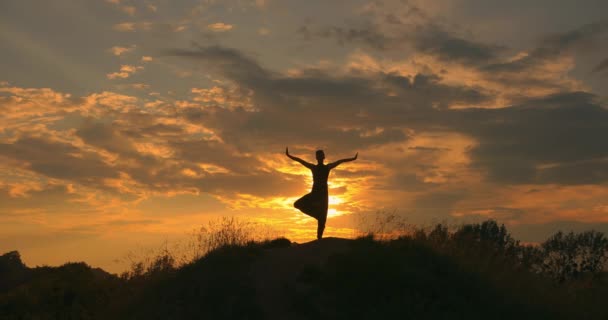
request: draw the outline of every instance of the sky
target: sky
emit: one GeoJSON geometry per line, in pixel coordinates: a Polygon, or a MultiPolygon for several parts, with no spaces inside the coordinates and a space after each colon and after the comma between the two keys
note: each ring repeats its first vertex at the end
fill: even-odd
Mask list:
{"type": "Polygon", "coordinates": [[[0,253],[18,249],[27,265],[55,265],[79,260],[117,273],[127,267],[121,258],[134,250],[180,241],[209,221],[232,215],[262,225],[299,242],[314,240],[317,222],[293,208],[292,203],[311,189],[310,171],[285,157],[284,150],[314,163],[314,150],[323,149],[329,162],[359,154],[358,160],[341,165],[330,176],[329,218],[325,236],[352,237],[360,222],[382,213],[394,213],[411,224],[422,226],[445,222],[454,225],[491,219],[504,223],[518,240],[537,243],[558,230],[608,230],[608,2],[603,0],[372,0],[259,0],[3,0],[0,9],[0,253]]]}

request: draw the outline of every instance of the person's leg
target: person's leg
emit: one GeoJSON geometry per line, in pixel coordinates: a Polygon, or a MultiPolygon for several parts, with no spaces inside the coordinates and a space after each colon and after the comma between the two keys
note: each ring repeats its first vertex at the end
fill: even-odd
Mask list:
{"type": "Polygon", "coordinates": [[[301,198],[294,202],[294,207],[302,212],[307,215],[317,219],[322,215],[322,211],[319,207],[320,205],[317,199],[313,195],[309,193],[301,198]]]}
{"type": "Polygon", "coordinates": [[[318,220],[317,239],[321,239],[325,228],[325,223],[326,223],[325,219],[318,219],[318,220]]]}
{"type": "Polygon", "coordinates": [[[294,202],[294,207],[300,210],[300,211],[304,211],[303,205],[303,201],[304,197],[301,198],[294,202]]]}

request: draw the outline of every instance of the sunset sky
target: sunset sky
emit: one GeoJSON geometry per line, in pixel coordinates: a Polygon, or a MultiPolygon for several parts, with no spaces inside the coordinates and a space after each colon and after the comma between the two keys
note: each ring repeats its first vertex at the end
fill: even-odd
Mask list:
{"type": "Polygon", "coordinates": [[[325,236],[351,237],[357,224],[353,216],[372,216],[378,211],[395,212],[410,223],[424,225],[440,222],[457,223],[494,219],[507,225],[516,238],[529,242],[541,241],[556,230],[608,230],[608,0],[384,0],[380,1],[306,0],[0,0],[0,253],[17,249],[29,266],[81,261],[118,273],[125,265],[115,261],[130,251],[179,240],[211,219],[233,215],[263,224],[297,242],[314,240],[317,222],[293,208],[293,202],[311,189],[310,171],[285,157],[285,146],[295,155],[314,163],[314,150],[324,149],[329,162],[359,153],[359,160],[339,166],[330,176],[330,212],[325,236]]]}

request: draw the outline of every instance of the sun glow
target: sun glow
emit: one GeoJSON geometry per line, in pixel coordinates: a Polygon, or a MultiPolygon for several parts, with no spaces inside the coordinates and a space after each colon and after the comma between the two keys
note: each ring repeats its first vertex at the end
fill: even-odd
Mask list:
{"type": "Polygon", "coordinates": [[[345,202],[345,201],[346,200],[339,196],[329,196],[328,201],[329,206],[328,213],[328,217],[335,217],[343,215],[347,213],[348,212],[341,211],[336,208],[336,207],[345,202]]]}

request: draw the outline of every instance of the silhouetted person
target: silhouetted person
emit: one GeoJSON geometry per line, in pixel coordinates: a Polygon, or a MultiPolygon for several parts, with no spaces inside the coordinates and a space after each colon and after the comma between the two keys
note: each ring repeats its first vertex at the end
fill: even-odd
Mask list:
{"type": "Polygon", "coordinates": [[[313,179],[313,184],[311,192],[303,196],[294,203],[294,207],[306,214],[318,220],[317,239],[321,239],[324,230],[327,217],[328,203],[328,187],[327,183],[330,170],[336,167],[342,163],[352,161],[357,159],[358,153],[352,158],[343,159],[327,164],[323,164],[325,157],[323,150],[316,150],[317,165],[310,163],[289,154],[288,148],[286,148],[286,155],[293,160],[298,162],[312,171],[313,179]]]}

